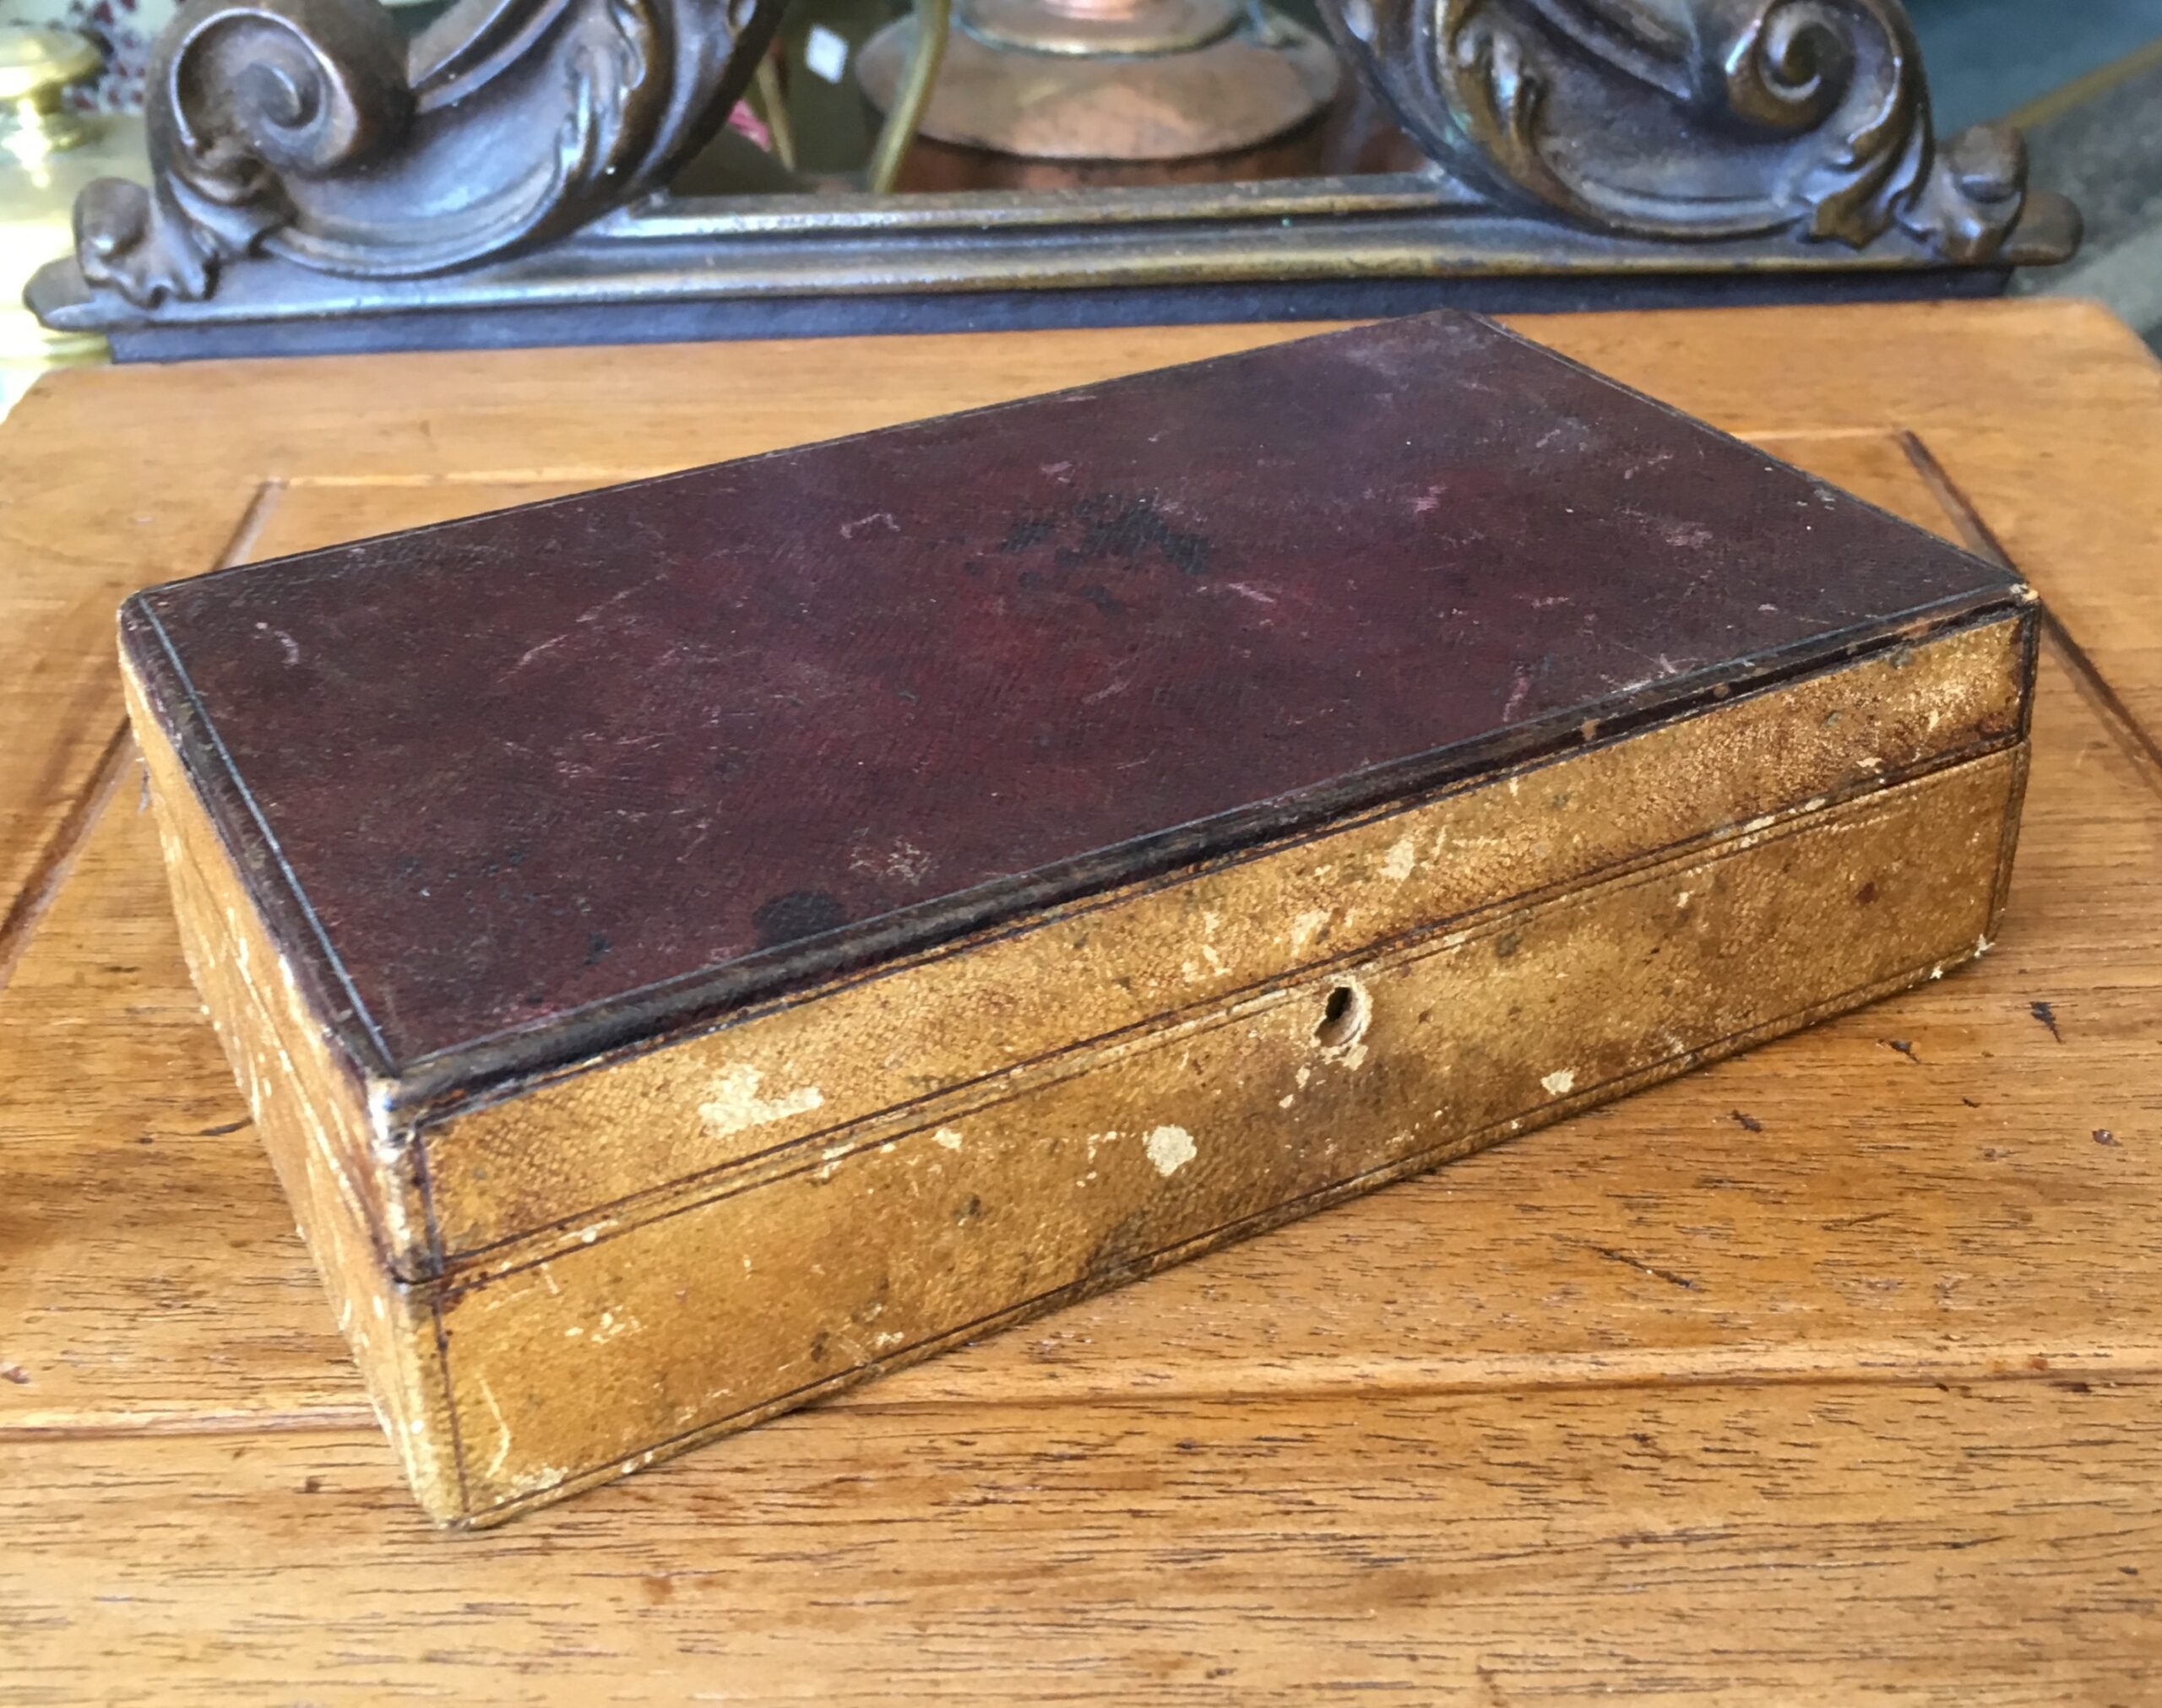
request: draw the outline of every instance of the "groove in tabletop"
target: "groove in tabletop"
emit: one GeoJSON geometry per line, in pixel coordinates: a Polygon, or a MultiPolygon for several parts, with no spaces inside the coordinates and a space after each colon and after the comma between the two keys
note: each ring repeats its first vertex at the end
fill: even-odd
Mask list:
{"type": "Polygon", "coordinates": [[[19,952],[25,924],[45,903],[46,881],[74,855],[123,723],[114,653],[115,610],[124,595],[144,584],[215,567],[260,483],[218,469],[165,485],[79,436],[47,437],[36,391],[0,426],[0,916],[14,915],[0,945],[0,967],[19,952]]]}
{"type": "Polygon", "coordinates": [[[166,1705],[284,1700],[367,1705],[406,1693],[544,1704],[625,1700],[1072,1701],[1310,1703],[1356,1689],[1424,1702],[1871,1700],[1953,1705],[2145,1702],[2162,1661],[2153,1576],[2162,1548],[2162,1387],[2027,1380],[1980,1386],[1755,1388],[1159,1399],[1056,1414],[990,1402],[899,1416],[805,1414],[697,1456],[660,1487],[635,1479],[504,1530],[450,1542],[426,1535],[373,1442],[347,1435],[0,1445],[0,1636],[20,1703],[107,1698],[121,1667],[166,1705]]]}

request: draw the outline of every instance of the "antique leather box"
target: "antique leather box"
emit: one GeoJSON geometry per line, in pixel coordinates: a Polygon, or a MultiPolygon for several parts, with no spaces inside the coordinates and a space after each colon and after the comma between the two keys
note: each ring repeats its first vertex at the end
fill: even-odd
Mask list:
{"type": "Polygon", "coordinates": [[[137,595],[122,614],[123,660],[193,968],[416,1493],[439,1521],[486,1523],[1058,1304],[1942,973],[1986,948],[2014,845],[2037,608],[2007,572],[1484,321],[1448,313],[1396,322],[203,577],[137,595]]]}

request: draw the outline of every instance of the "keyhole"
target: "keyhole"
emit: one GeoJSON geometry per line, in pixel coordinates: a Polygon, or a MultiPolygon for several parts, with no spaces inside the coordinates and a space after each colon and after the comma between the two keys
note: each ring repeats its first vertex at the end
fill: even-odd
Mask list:
{"type": "Polygon", "coordinates": [[[1357,985],[1346,983],[1332,987],[1325,1000],[1323,1016],[1314,1028],[1314,1041],[1325,1049],[1343,1049],[1357,1041],[1367,1027],[1372,1006],[1365,992],[1357,985]]]}

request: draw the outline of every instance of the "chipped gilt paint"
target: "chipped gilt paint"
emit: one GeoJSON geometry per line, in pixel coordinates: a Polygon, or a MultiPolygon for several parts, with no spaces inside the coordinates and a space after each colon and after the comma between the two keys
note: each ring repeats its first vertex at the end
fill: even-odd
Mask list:
{"type": "Polygon", "coordinates": [[[985,1332],[1958,967],[1993,935],[2023,776],[2035,611],[2007,574],[1479,321],[1438,315],[155,588],[124,613],[123,661],[191,964],[416,1494],[444,1522],[489,1523],[985,1332]]]}

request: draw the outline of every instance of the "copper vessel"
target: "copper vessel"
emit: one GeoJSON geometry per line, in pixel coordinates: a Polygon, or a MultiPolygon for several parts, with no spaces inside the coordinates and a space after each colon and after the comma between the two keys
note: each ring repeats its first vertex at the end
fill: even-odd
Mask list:
{"type": "MultiPolygon", "coordinates": [[[[959,0],[941,73],[921,122],[904,187],[915,188],[1155,182],[1272,176],[1312,169],[1321,116],[1333,102],[1341,79],[1334,50],[1317,35],[1263,8],[1229,0],[959,0]]],[[[880,32],[859,52],[856,74],[866,95],[883,112],[892,104],[915,35],[915,20],[903,18],[880,32]]]]}

